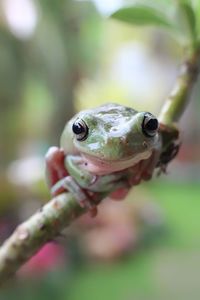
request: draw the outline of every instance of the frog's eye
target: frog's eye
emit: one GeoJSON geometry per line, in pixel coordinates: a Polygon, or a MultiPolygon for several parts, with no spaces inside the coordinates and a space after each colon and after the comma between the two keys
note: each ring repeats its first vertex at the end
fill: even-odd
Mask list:
{"type": "Polygon", "coordinates": [[[82,141],[85,140],[88,134],[88,127],[85,122],[81,119],[77,119],[73,124],[72,126],[72,130],[76,136],[76,138],[78,141],[82,141]]]}
{"type": "Polygon", "coordinates": [[[156,135],[158,127],[158,121],[153,115],[149,113],[145,113],[142,125],[142,130],[145,135],[149,137],[152,137],[156,135]]]}

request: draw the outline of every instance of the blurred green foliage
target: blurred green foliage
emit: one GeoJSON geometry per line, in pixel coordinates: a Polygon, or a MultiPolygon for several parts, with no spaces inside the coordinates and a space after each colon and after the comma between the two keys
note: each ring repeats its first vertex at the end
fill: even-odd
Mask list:
{"type": "MultiPolygon", "coordinates": [[[[109,100],[146,110],[159,110],[160,102],[156,101],[156,97],[160,99],[161,77],[161,71],[171,64],[175,67],[169,71],[169,81],[165,72],[161,79],[165,82],[170,81],[169,88],[176,75],[176,65],[182,54],[182,49],[161,30],[141,29],[122,24],[111,19],[103,20],[91,2],[68,0],[64,1],[46,0],[34,0],[38,16],[37,26],[33,34],[25,39],[14,34],[4,16],[0,13],[0,117],[1,121],[0,138],[0,183],[1,193],[0,197],[1,231],[4,219],[17,224],[19,219],[23,220],[35,210],[31,205],[36,203],[36,205],[49,198],[42,178],[28,186],[18,187],[9,181],[6,174],[9,164],[14,160],[31,155],[43,155],[49,145],[58,144],[61,131],[66,121],[73,115],[75,110],[98,105],[109,100]],[[134,97],[124,84],[112,78],[113,73],[122,72],[124,67],[114,69],[115,65],[120,64],[122,56],[131,71],[125,78],[125,82],[129,81],[135,69],[138,74],[133,79],[142,78],[140,86],[137,80],[133,87],[139,85],[140,89],[146,91],[146,84],[155,75],[155,86],[151,94],[147,91],[148,103],[140,97],[134,97]],[[130,60],[130,53],[136,53],[134,65],[130,60]]],[[[200,180],[191,176],[190,185],[182,176],[190,173],[188,166],[186,173],[180,167],[177,179],[181,178],[183,184],[171,184],[161,181],[142,186],[149,198],[153,199],[164,211],[167,231],[142,245],[131,255],[113,263],[91,263],[84,258],[77,245],[67,245],[66,249],[70,251],[69,258],[62,268],[50,271],[38,280],[27,276],[27,280],[16,281],[0,292],[0,300],[12,299],[16,300],[51,299],[64,300],[89,299],[137,299],[188,299],[188,291],[192,291],[194,299],[199,299],[198,284],[193,282],[193,278],[199,278],[199,217],[200,204],[199,200],[200,188],[193,183],[200,180]],[[187,263],[194,269],[187,270],[187,263]],[[180,283],[183,277],[184,284],[180,283]]],[[[128,23],[149,25],[150,23],[159,27],[169,28],[181,33],[181,41],[188,42],[188,37],[200,40],[200,0],[177,0],[175,5],[173,0],[164,0],[144,1],[137,1],[137,8],[121,9],[112,16],[118,19],[122,19],[128,23]],[[177,17],[177,6],[180,12],[177,17]]],[[[183,121],[183,130],[189,141],[189,151],[197,149],[198,154],[194,160],[195,165],[199,160],[199,149],[198,140],[200,123],[197,112],[194,106],[183,121]]],[[[187,150],[181,154],[187,158],[187,150]]],[[[191,152],[189,163],[193,162],[191,152]]],[[[8,227],[7,235],[12,230],[8,227]]],[[[186,137],[183,144],[187,143],[186,137]]],[[[31,168],[27,172],[33,172],[31,168]]],[[[2,233],[1,239],[5,238],[2,233]]]]}
{"type": "Polygon", "coordinates": [[[170,1],[157,0],[145,1],[135,1],[132,5],[130,4],[126,6],[121,8],[112,14],[111,17],[115,18],[122,21],[135,25],[144,25],[162,27],[169,30],[171,34],[175,34],[179,40],[189,48],[189,50],[197,48],[200,44],[199,25],[200,12],[199,7],[199,1],[183,0],[170,1]]]}
{"type": "Polygon", "coordinates": [[[6,165],[18,152],[25,138],[34,140],[38,139],[52,143],[58,143],[58,138],[66,120],[72,116],[74,111],[74,90],[81,77],[92,72],[98,60],[97,53],[100,35],[100,19],[92,3],[86,2],[62,1],[63,2],[47,1],[36,1],[35,3],[38,14],[38,22],[35,33],[26,39],[21,39],[11,33],[5,19],[1,20],[0,27],[0,102],[1,108],[0,112],[1,124],[1,142],[0,146],[1,156],[0,166],[6,165]]]}

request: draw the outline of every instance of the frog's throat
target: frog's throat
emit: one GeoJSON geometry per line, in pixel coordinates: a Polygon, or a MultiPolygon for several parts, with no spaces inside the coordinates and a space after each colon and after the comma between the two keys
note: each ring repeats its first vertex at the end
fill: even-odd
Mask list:
{"type": "Polygon", "coordinates": [[[84,168],[88,171],[97,175],[103,175],[119,171],[132,167],[142,160],[148,159],[151,155],[153,151],[148,150],[144,152],[127,159],[109,160],[92,156],[82,153],[83,160],[86,162],[84,168]]]}

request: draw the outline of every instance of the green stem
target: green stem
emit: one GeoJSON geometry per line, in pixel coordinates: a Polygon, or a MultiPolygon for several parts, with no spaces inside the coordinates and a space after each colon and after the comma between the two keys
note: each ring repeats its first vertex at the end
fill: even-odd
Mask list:
{"type": "Polygon", "coordinates": [[[164,124],[170,126],[174,123],[176,123],[182,115],[189,101],[192,89],[196,81],[199,71],[200,51],[198,50],[190,56],[186,62],[181,66],[180,74],[177,79],[175,85],[172,90],[163,107],[160,112],[159,121],[164,124]]]}

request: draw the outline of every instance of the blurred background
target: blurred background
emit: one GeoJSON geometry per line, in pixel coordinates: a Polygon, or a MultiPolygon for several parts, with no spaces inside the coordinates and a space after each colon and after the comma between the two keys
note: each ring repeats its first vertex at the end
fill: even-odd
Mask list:
{"type": "MultiPolygon", "coordinates": [[[[132,107],[138,110],[150,111],[157,115],[177,76],[180,63],[184,58],[184,51],[174,38],[159,28],[132,27],[108,18],[108,14],[123,4],[126,0],[101,0],[85,1],[65,0],[61,1],[49,0],[0,0],[0,200],[0,243],[4,241],[18,224],[29,217],[50,198],[44,179],[44,156],[50,145],[59,145],[59,138],[66,121],[77,111],[112,101],[132,107]]],[[[0,300],[10,300],[55,299],[60,300],[97,299],[122,300],[145,299],[199,299],[200,295],[199,283],[200,273],[200,145],[200,126],[199,109],[200,85],[197,83],[192,96],[192,100],[180,122],[182,141],[182,148],[176,160],[170,164],[167,176],[162,176],[133,189],[124,202],[113,203],[110,199],[99,207],[99,215],[94,220],[87,216],[83,217],[70,226],[58,239],[49,243],[20,270],[15,279],[11,280],[0,292],[0,300]]]]}

